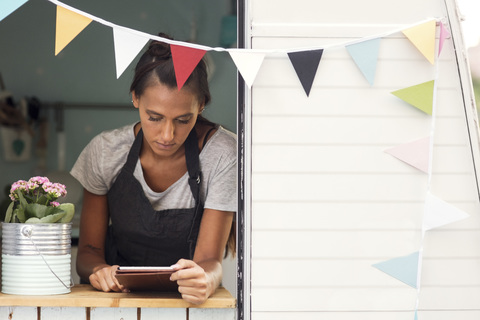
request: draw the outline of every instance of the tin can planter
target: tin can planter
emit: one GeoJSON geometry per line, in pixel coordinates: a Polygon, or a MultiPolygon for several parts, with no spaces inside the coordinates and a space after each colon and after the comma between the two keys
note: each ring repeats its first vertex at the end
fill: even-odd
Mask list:
{"type": "Polygon", "coordinates": [[[71,223],[32,224],[18,223],[2,223],[2,293],[22,295],[52,295],[69,293],[71,286],[71,223]]]}

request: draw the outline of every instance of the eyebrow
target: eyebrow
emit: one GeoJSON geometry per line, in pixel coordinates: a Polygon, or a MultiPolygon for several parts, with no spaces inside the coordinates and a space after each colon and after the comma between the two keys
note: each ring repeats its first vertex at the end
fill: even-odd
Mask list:
{"type": "MultiPolygon", "coordinates": [[[[152,110],[146,110],[146,112],[148,115],[161,116],[163,117],[165,115],[156,112],[152,110]]],[[[187,114],[180,115],[174,118],[177,118],[175,119],[182,118],[192,116],[193,116],[193,113],[185,113],[187,114]]]]}

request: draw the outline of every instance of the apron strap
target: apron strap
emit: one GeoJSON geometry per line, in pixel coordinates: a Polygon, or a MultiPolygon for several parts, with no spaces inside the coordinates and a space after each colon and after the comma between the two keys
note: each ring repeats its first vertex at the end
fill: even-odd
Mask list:
{"type": "Polygon", "coordinates": [[[201,174],[199,160],[199,154],[198,141],[195,128],[193,128],[190,133],[185,142],[185,152],[187,168],[189,175],[188,182],[196,203],[199,204],[199,195],[201,179],[201,174]]]}

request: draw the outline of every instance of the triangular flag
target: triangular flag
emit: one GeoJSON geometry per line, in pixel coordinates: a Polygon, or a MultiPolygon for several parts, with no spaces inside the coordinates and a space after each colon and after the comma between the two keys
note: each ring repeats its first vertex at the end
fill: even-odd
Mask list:
{"type": "Polygon", "coordinates": [[[443,23],[440,23],[440,29],[439,44],[439,48],[438,55],[440,55],[441,51],[442,51],[445,39],[450,37],[451,35],[443,23]]]}
{"type": "Polygon", "coordinates": [[[175,45],[171,44],[170,47],[171,49],[176,78],[178,90],[180,90],[191,74],[201,59],[202,59],[206,52],[205,50],[196,49],[185,46],[175,45]]]}
{"type": "Polygon", "coordinates": [[[72,11],[64,8],[60,6],[57,6],[56,27],[55,54],[56,55],[67,45],[86,27],[90,24],[92,20],[82,15],[72,11]]]}
{"type": "Polygon", "coordinates": [[[426,173],[428,173],[430,143],[430,137],[426,137],[418,140],[397,146],[390,148],[385,150],[385,152],[414,167],[426,173]]]}
{"type": "Polygon", "coordinates": [[[0,21],[2,20],[28,1],[29,0],[4,0],[0,1],[0,21]]]}
{"type": "Polygon", "coordinates": [[[348,52],[371,86],[374,84],[375,73],[378,59],[378,55],[380,43],[380,38],[379,38],[345,46],[348,52]]]}
{"type": "Polygon", "coordinates": [[[317,50],[306,51],[296,52],[292,52],[288,53],[289,58],[305,91],[308,97],[316,74],[317,69],[323,53],[323,49],[319,49],[317,50]]]}
{"type": "Polygon", "coordinates": [[[413,86],[402,89],[392,92],[392,94],[396,96],[424,112],[430,115],[432,114],[433,104],[434,80],[433,80],[413,86]]]}
{"type": "Polygon", "coordinates": [[[417,279],[419,256],[419,252],[416,252],[409,255],[403,257],[399,257],[386,261],[375,264],[373,266],[383,272],[397,279],[414,288],[417,288],[417,279]]]}
{"type": "Polygon", "coordinates": [[[229,50],[229,53],[237,68],[247,85],[250,87],[252,86],[258,72],[258,71],[262,64],[266,53],[248,52],[236,50],[229,50]]]}
{"type": "Polygon", "coordinates": [[[116,72],[118,79],[132,61],[142,49],[149,40],[149,38],[137,35],[122,29],[114,27],[113,29],[114,45],[115,52],[116,72]]]}
{"type": "Polygon", "coordinates": [[[427,59],[431,64],[434,64],[434,59],[436,28],[436,20],[431,20],[431,21],[409,28],[402,31],[403,33],[416,47],[427,59]]]}
{"type": "Polygon", "coordinates": [[[427,193],[425,204],[425,217],[424,215],[422,230],[427,231],[436,228],[458,221],[468,218],[469,216],[467,213],[453,206],[439,198],[435,196],[430,193],[427,193]]]}

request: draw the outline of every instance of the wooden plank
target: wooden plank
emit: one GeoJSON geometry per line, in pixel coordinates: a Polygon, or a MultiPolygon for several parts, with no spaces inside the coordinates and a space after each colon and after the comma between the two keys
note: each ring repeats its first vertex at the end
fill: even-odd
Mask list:
{"type": "Polygon", "coordinates": [[[38,314],[37,307],[25,307],[1,306],[0,309],[0,319],[17,320],[38,320],[38,314]]]}
{"type": "MultiPolygon", "coordinates": [[[[252,320],[289,320],[293,319],[312,320],[324,319],[335,320],[410,320],[414,319],[414,310],[397,310],[390,312],[356,312],[352,311],[340,312],[256,312],[252,313],[252,320]]],[[[451,311],[447,310],[433,311],[427,311],[419,309],[418,312],[418,319],[427,320],[449,320],[453,319],[472,320],[476,320],[480,318],[480,310],[457,310],[451,311]]]]}
{"type": "Polygon", "coordinates": [[[203,304],[198,306],[188,303],[182,299],[178,293],[145,292],[119,293],[108,292],[108,293],[98,291],[89,285],[77,285],[72,288],[72,293],[61,295],[37,296],[12,295],[0,294],[0,306],[26,306],[63,307],[118,307],[127,308],[131,307],[135,308],[139,307],[152,308],[187,308],[191,307],[196,308],[235,308],[237,302],[225,288],[219,287],[215,293],[203,304]]]}
{"type": "MultiPolygon", "coordinates": [[[[423,219],[424,201],[409,202],[320,202],[256,201],[252,207],[253,216],[252,221],[253,231],[277,231],[281,230],[290,231],[311,231],[316,230],[320,232],[327,230],[377,231],[382,230],[406,230],[419,229],[423,219]]],[[[470,202],[450,202],[450,204],[469,214],[469,218],[444,226],[441,230],[477,230],[480,225],[480,204],[477,200],[470,202]]]]}
{"type": "MultiPolygon", "coordinates": [[[[408,107],[404,101],[393,96],[388,88],[379,88],[375,87],[369,88],[360,87],[342,88],[324,88],[312,96],[306,97],[305,93],[294,87],[286,87],[281,89],[270,87],[264,87],[253,90],[253,98],[256,102],[255,107],[252,111],[254,116],[282,117],[317,116],[342,116],[359,117],[363,116],[380,117],[415,117],[419,115],[417,109],[408,107]],[[363,100],[370,103],[358,103],[363,100]]],[[[462,116],[464,112],[461,97],[461,92],[459,88],[445,88],[438,91],[436,107],[436,117],[443,117],[462,116]]]]}
{"type": "MultiPolygon", "coordinates": [[[[320,174],[313,172],[301,174],[255,174],[253,178],[254,183],[252,196],[254,201],[267,201],[318,202],[322,201],[329,202],[361,202],[424,201],[427,190],[428,181],[423,173],[419,172],[408,174],[353,174],[333,172],[329,174],[320,174]]],[[[473,176],[469,174],[444,175],[438,174],[432,180],[432,193],[446,201],[466,202],[475,201],[477,197],[475,181],[473,176]]]]}
{"type": "Polygon", "coordinates": [[[207,309],[203,308],[205,309],[189,309],[189,320],[235,320],[236,311],[233,309],[207,309]]]}
{"type": "MultiPolygon", "coordinates": [[[[373,265],[381,261],[377,259],[368,258],[322,259],[264,259],[256,258],[253,263],[255,270],[252,274],[252,280],[255,288],[269,288],[273,290],[277,288],[296,288],[300,287],[311,288],[318,287],[347,288],[372,286],[377,287],[404,287],[403,283],[373,267],[373,265]]],[[[430,258],[423,259],[421,283],[422,288],[438,286],[443,287],[457,287],[480,286],[480,273],[478,269],[480,262],[480,257],[475,258],[456,259],[430,258]]]]}
{"type": "MultiPolygon", "coordinates": [[[[417,168],[413,167],[385,152],[386,149],[398,146],[377,145],[379,146],[364,145],[360,146],[348,145],[291,145],[287,146],[277,145],[258,145],[253,147],[253,157],[252,168],[254,173],[307,173],[314,172],[373,173],[408,173],[417,172],[417,168]]],[[[434,173],[463,174],[473,172],[473,167],[470,148],[465,145],[448,146],[444,145],[435,145],[433,153],[433,165],[432,169],[434,173]]]]}
{"type": "Polygon", "coordinates": [[[108,308],[98,307],[96,308],[91,308],[90,313],[90,320],[137,320],[137,308],[108,308]]]}
{"type": "MultiPolygon", "coordinates": [[[[394,119],[389,117],[374,117],[370,118],[360,117],[314,117],[310,116],[300,117],[256,117],[253,122],[253,145],[262,144],[301,145],[382,145],[392,146],[409,142],[430,135],[431,125],[431,116],[420,114],[415,117],[403,117],[394,119]]],[[[442,145],[465,145],[467,130],[465,126],[465,119],[460,117],[436,119],[435,143],[442,145]]]]}
{"type": "MultiPolygon", "coordinates": [[[[258,231],[252,233],[252,243],[256,243],[252,250],[253,259],[280,259],[291,260],[302,259],[302,263],[308,263],[310,259],[362,259],[369,258],[381,261],[410,254],[419,250],[421,242],[421,231],[418,229],[401,231],[391,230],[381,230],[375,231],[369,230],[361,231],[343,230],[307,231],[258,231]]],[[[432,258],[465,259],[477,257],[480,250],[480,230],[460,230],[456,231],[436,229],[436,230],[428,232],[424,240],[424,258],[432,258]]]]}
{"type": "Polygon", "coordinates": [[[184,320],[188,319],[187,316],[187,309],[179,308],[141,308],[140,319],[138,320],[184,320]]]}
{"type": "MultiPolygon", "coordinates": [[[[421,54],[415,52],[417,55],[415,60],[400,60],[378,61],[378,70],[375,76],[375,81],[374,88],[380,87],[392,91],[421,83],[435,79],[435,67],[428,63],[421,54]]],[[[356,66],[351,60],[328,58],[329,54],[334,56],[335,52],[325,50],[325,59],[322,58],[317,70],[313,84],[311,93],[309,97],[315,97],[316,94],[325,88],[340,88],[347,90],[352,87],[359,87],[368,90],[370,86],[356,66]]],[[[264,60],[258,72],[253,85],[253,89],[266,87],[273,87],[278,89],[286,87],[296,88],[303,90],[297,75],[288,58],[285,54],[281,55],[268,55],[264,60]],[[272,74],[278,75],[272,78],[272,74]]],[[[441,89],[450,88],[454,88],[459,85],[457,77],[438,77],[437,84],[441,89]]],[[[456,72],[455,65],[446,61],[438,61],[439,74],[451,74],[456,72]]]]}
{"type": "Polygon", "coordinates": [[[42,320],[86,320],[87,318],[86,307],[41,307],[40,318],[42,320]]]}
{"type": "MultiPolygon", "coordinates": [[[[281,5],[272,6],[268,0],[251,1],[251,11],[252,29],[262,23],[276,23],[288,26],[291,24],[297,23],[302,25],[301,31],[308,32],[308,24],[321,22],[325,24],[329,23],[337,25],[350,25],[354,23],[360,23],[369,25],[376,24],[412,23],[418,20],[422,20],[426,17],[439,17],[444,15],[443,6],[440,6],[436,0],[425,0],[421,2],[406,1],[402,2],[387,2],[379,0],[368,0],[359,2],[355,1],[343,0],[333,2],[328,4],[328,9],[321,6],[313,4],[311,0],[299,0],[294,3],[290,2],[281,2],[281,5]],[[414,6],[415,10],[410,9],[414,6]]],[[[279,30],[274,29],[271,31],[284,37],[283,29],[279,30]]]]}
{"type": "MultiPolygon", "coordinates": [[[[339,288],[324,287],[306,288],[252,288],[252,311],[294,312],[305,311],[317,312],[322,311],[353,311],[357,313],[367,311],[413,310],[417,296],[416,290],[406,285],[402,287],[378,287],[372,286],[356,288],[347,287],[339,288]]],[[[480,310],[480,287],[425,287],[420,291],[420,308],[427,310],[480,310]]]]}
{"type": "Polygon", "coordinates": [[[272,289],[268,288],[252,288],[251,299],[252,297],[252,311],[291,312],[308,311],[312,312],[325,311],[353,311],[357,312],[372,311],[407,310],[411,310],[414,306],[416,298],[416,290],[410,287],[381,288],[370,286],[359,288],[334,288],[328,287],[316,288],[276,288],[272,289]]]}

